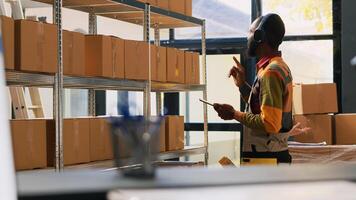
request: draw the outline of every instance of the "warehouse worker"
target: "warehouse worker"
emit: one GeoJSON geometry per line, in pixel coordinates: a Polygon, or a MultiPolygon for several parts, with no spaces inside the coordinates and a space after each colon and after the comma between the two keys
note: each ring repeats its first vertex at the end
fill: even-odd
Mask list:
{"type": "MultiPolygon", "coordinates": [[[[244,125],[243,140],[243,147],[242,158],[276,158],[278,163],[291,163],[291,157],[288,150],[288,138],[293,127],[292,112],[292,76],[289,68],[281,56],[281,54],[278,50],[285,34],[285,27],[281,18],[276,14],[268,14],[255,20],[250,27],[248,38],[248,52],[249,56],[258,58],[256,79],[251,87],[245,80],[245,68],[234,58],[236,65],[230,71],[229,76],[233,78],[236,85],[239,89],[242,97],[247,104],[247,112],[241,112],[234,109],[231,105],[223,104],[214,104],[214,108],[222,119],[227,120],[236,120],[240,122],[244,125]]],[[[295,127],[291,133],[292,134],[303,132],[299,127],[295,127]]]]}

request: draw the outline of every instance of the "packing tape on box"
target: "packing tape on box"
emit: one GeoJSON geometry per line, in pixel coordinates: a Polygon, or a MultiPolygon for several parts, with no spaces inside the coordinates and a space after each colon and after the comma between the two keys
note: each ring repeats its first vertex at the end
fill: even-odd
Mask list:
{"type": "Polygon", "coordinates": [[[177,78],[179,75],[179,66],[178,63],[179,65],[178,59],[179,61],[178,51],[179,50],[175,49],[176,53],[175,64],[175,77],[177,78]]]}
{"type": "Polygon", "coordinates": [[[32,163],[32,162],[34,159],[33,160],[33,156],[35,152],[34,147],[34,136],[35,136],[33,128],[32,127],[27,129],[28,131],[26,135],[27,137],[27,141],[29,145],[29,149],[25,152],[27,152],[28,156],[25,157],[29,159],[28,161],[32,163]]]}
{"type": "Polygon", "coordinates": [[[68,60],[69,66],[68,66],[70,70],[70,73],[73,73],[74,71],[74,67],[75,67],[73,62],[74,60],[74,35],[75,34],[71,33],[69,35],[68,33],[69,39],[69,44],[68,51],[69,51],[67,55],[68,55],[68,60]]]}
{"type": "MultiPolygon", "coordinates": [[[[105,145],[105,137],[107,137],[103,135],[106,134],[105,131],[105,120],[101,120],[99,121],[100,123],[100,130],[101,138],[100,136],[101,142],[103,145],[104,147],[105,145]]],[[[105,150],[105,147],[104,148],[105,150]]]]}
{"type": "Polygon", "coordinates": [[[34,22],[37,23],[38,23],[37,26],[38,41],[37,54],[39,58],[39,66],[35,66],[39,68],[39,71],[43,71],[46,66],[44,66],[44,53],[45,37],[44,24],[39,22],[34,22]]]}
{"type": "Polygon", "coordinates": [[[117,75],[116,74],[116,67],[117,63],[116,62],[116,58],[119,56],[117,55],[119,52],[119,45],[117,45],[117,41],[113,38],[111,38],[112,50],[112,62],[113,76],[117,75]]]}
{"type": "MultiPolygon", "coordinates": [[[[73,131],[74,135],[73,133],[74,149],[74,155],[79,155],[80,147],[80,140],[79,131],[80,127],[79,124],[79,120],[75,120],[71,121],[73,122],[73,129],[74,129],[73,131]]],[[[77,156],[76,157],[77,159],[77,156]]]]}
{"type": "Polygon", "coordinates": [[[159,73],[160,67],[159,67],[161,64],[161,51],[159,47],[157,47],[156,56],[157,67],[156,74],[157,79],[159,79],[159,73]]]}
{"type": "MultiPolygon", "coordinates": [[[[141,59],[141,58],[138,52],[140,51],[138,51],[140,46],[140,42],[136,41],[135,44],[135,53],[137,58],[140,59],[141,59]]],[[[139,70],[136,68],[135,66],[136,70],[139,70]]]]}

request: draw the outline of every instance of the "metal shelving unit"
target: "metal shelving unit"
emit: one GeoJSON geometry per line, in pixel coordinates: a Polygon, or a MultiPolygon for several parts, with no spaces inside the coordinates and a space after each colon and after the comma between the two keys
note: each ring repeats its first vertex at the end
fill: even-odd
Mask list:
{"type": "MultiPolygon", "coordinates": [[[[148,118],[151,114],[150,101],[150,96],[151,92],[156,92],[157,100],[157,113],[162,115],[162,93],[171,92],[180,92],[199,91],[203,92],[203,98],[207,98],[206,54],[205,21],[200,19],[165,10],[134,0],[88,0],[84,1],[76,0],[33,0],[36,1],[53,5],[53,13],[54,21],[58,27],[58,72],[54,75],[10,71],[6,71],[7,85],[46,87],[53,87],[54,91],[54,116],[56,123],[56,162],[55,167],[56,171],[62,171],[64,167],[63,162],[63,145],[62,141],[63,133],[63,88],[74,88],[89,89],[89,115],[94,115],[95,111],[95,90],[117,90],[140,91],[144,91],[144,113],[148,118]],[[148,81],[138,81],[91,77],[72,77],[63,75],[62,40],[62,7],[83,11],[89,13],[89,34],[97,34],[97,15],[132,23],[139,25],[143,27],[143,40],[151,44],[150,28],[154,28],[155,32],[155,44],[159,46],[160,42],[159,35],[160,29],[184,27],[201,27],[202,33],[202,63],[204,79],[202,85],[189,85],[151,82],[151,73],[148,81]]],[[[188,147],[183,150],[160,153],[160,159],[169,159],[194,154],[205,154],[205,162],[207,165],[208,159],[208,150],[207,107],[204,103],[204,147],[188,147]]],[[[149,62],[149,73],[151,70],[151,62],[149,62]]],[[[151,52],[149,49],[149,59],[151,52]]]]}

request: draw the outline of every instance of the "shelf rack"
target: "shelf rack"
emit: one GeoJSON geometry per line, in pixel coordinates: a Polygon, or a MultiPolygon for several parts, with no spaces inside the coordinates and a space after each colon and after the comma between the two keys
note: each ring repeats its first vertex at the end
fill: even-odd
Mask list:
{"type": "MultiPolygon", "coordinates": [[[[63,104],[62,100],[64,88],[74,88],[89,89],[88,99],[89,105],[89,114],[94,116],[95,110],[95,90],[117,90],[140,91],[144,91],[144,113],[148,118],[151,114],[150,107],[150,96],[151,92],[156,92],[157,113],[162,115],[162,93],[173,92],[180,92],[199,91],[203,92],[203,98],[207,99],[206,49],[206,36],[205,21],[200,19],[169,11],[134,0],[88,0],[84,1],[80,0],[33,0],[36,1],[53,5],[53,18],[58,27],[58,72],[54,75],[10,71],[6,71],[7,85],[24,86],[53,87],[54,91],[54,118],[56,122],[56,159],[55,169],[60,172],[64,169],[63,160],[63,104]],[[151,81],[151,62],[149,62],[149,81],[141,81],[123,80],[93,77],[75,77],[63,75],[62,18],[62,8],[64,7],[89,13],[89,34],[97,34],[97,16],[103,16],[139,25],[143,27],[143,40],[151,44],[150,28],[154,28],[155,32],[154,40],[156,45],[160,45],[159,33],[161,29],[187,27],[201,27],[202,38],[202,65],[204,78],[202,85],[187,85],[179,84],[159,83],[151,81]]],[[[208,120],[207,111],[207,107],[204,103],[203,107],[204,117],[204,147],[188,147],[183,150],[161,153],[159,159],[168,159],[195,154],[204,154],[206,165],[208,161],[208,133],[207,126],[208,120]]],[[[149,59],[152,52],[149,49],[149,59]]]]}

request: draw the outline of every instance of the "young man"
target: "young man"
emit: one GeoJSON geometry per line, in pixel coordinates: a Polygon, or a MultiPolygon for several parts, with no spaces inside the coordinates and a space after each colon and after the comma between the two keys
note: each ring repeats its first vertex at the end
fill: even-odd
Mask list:
{"type": "Polygon", "coordinates": [[[293,130],[292,134],[303,132],[303,130],[297,127],[293,128],[292,111],[292,76],[289,68],[281,57],[281,52],[278,51],[279,46],[282,42],[285,32],[285,27],[281,18],[276,14],[268,14],[255,20],[250,27],[248,38],[248,52],[249,56],[258,58],[256,79],[251,87],[245,82],[245,68],[234,58],[236,65],[230,71],[230,75],[239,89],[242,97],[248,105],[246,112],[236,111],[231,105],[223,104],[214,104],[214,107],[220,117],[225,120],[236,120],[244,124],[243,147],[242,157],[249,158],[276,158],[278,163],[291,163],[291,157],[288,150],[288,143],[289,131],[293,130]]]}

